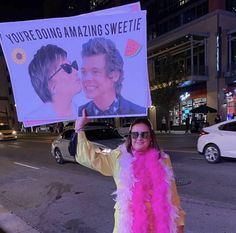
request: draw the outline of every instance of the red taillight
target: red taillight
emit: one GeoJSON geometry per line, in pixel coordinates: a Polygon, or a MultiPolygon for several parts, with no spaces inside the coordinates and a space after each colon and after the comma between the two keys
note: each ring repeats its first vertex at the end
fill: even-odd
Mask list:
{"type": "Polygon", "coordinates": [[[200,136],[206,135],[210,133],[203,130],[202,129],[199,135],[200,136]]]}

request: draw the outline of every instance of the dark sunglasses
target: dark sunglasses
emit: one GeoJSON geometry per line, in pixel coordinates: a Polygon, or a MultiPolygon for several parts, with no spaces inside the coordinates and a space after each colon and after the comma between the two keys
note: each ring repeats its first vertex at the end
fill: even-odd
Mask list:
{"type": "Polygon", "coordinates": [[[78,65],[76,61],[74,61],[70,64],[66,64],[68,63],[62,64],[61,64],[59,69],[54,72],[49,78],[50,81],[59,71],[63,69],[67,74],[71,74],[72,72],[72,68],[73,68],[78,71],[78,65]]]}
{"type": "Polygon", "coordinates": [[[146,131],[142,132],[131,132],[130,134],[132,139],[137,139],[139,136],[143,139],[148,139],[150,136],[150,132],[146,131]]]}

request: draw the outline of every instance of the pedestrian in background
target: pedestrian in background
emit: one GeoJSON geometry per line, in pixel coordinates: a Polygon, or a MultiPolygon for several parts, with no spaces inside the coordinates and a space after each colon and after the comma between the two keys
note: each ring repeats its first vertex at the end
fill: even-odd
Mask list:
{"type": "Polygon", "coordinates": [[[216,124],[221,122],[221,117],[218,113],[215,117],[215,121],[214,119],[215,123],[216,124]]]}
{"type": "Polygon", "coordinates": [[[170,133],[173,129],[173,121],[172,117],[169,121],[169,131],[170,133]]]}
{"type": "Polygon", "coordinates": [[[59,122],[58,125],[59,133],[62,133],[64,129],[64,124],[61,122],[59,122]]]}
{"type": "Polygon", "coordinates": [[[190,127],[190,118],[188,113],[187,116],[185,120],[185,126],[186,128],[185,133],[189,133],[190,127]]]}
{"type": "Polygon", "coordinates": [[[164,129],[167,134],[167,124],[166,126],[167,122],[166,119],[163,115],[161,123],[161,128],[160,133],[161,131],[161,134],[164,129]]]}
{"type": "Polygon", "coordinates": [[[94,145],[87,140],[83,129],[88,120],[86,116],[85,110],[83,110],[83,114],[81,118],[75,122],[75,130],[78,134],[77,141],[77,151],[75,157],[77,162],[87,167],[100,172],[104,175],[113,177],[117,187],[116,193],[115,216],[115,224],[113,233],[150,233],[154,232],[159,233],[184,233],[184,212],[180,206],[180,200],[177,191],[173,172],[169,156],[159,149],[154,131],[150,121],[146,118],[138,118],[130,125],[130,131],[125,143],[109,153],[98,152],[94,145]]]}
{"type": "Polygon", "coordinates": [[[191,130],[190,128],[191,132],[198,132],[199,128],[199,123],[198,125],[197,119],[194,113],[192,116],[190,127],[191,125],[191,130]]]}

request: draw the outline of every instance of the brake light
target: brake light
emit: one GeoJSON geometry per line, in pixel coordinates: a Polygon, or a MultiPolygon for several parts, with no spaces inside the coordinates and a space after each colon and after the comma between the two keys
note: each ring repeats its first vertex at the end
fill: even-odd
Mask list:
{"type": "Polygon", "coordinates": [[[206,135],[210,133],[203,130],[202,129],[199,135],[200,136],[206,135]]]}

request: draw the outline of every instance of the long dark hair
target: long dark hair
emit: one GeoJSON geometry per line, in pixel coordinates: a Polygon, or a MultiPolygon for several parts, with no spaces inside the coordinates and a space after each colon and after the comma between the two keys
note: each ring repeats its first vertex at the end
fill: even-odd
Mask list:
{"type": "Polygon", "coordinates": [[[128,136],[126,140],[126,147],[128,152],[132,154],[132,149],[131,136],[130,134],[132,129],[134,125],[139,124],[143,124],[147,126],[149,128],[151,141],[150,143],[150,147],[155,149],[160,150],[160,148],[157,142],[155,133],[153,129],[152,125],[149,119],[147,118],[138,118],[134,120],[130,127],[128,136]]]}

